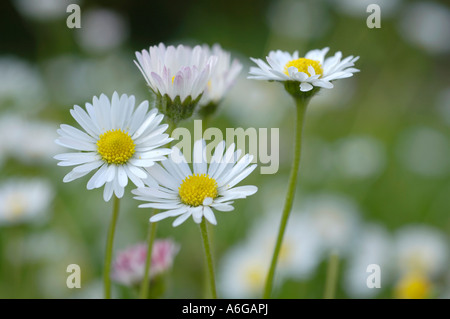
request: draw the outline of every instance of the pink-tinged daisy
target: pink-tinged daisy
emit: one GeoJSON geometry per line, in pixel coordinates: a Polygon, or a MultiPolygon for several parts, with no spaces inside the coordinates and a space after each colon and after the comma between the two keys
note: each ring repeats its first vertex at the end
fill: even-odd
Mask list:
{"type": "Polygon", "coordinates": [[[199,140],[194,143],[193,164],[193,171],[189,166],[178,148],[174,147],[167,160],[148,168],[150,177],[147,181],[148,187],[141,187],[131,192],[136,195],[135,199],[149,202],[138,206],[144,208],[156,208],[164,211],[151,217],[150,222],[156,222],[169,217],[177,217],[173,223],[174,228],[192,216],[196,223],[200,224],[204,217],[212,224],[217,224],[213,209],[219,211],[232,211],[234,200],[247,197],[257,192],[257,187],[249,185],[234,187],[245,178],[256,168],[256,164],[250,165],[254,156],[247,154],[241,157],[241,150],[235,151],[234,143],[226,150],[224,140],[216,146],[209,164],[206,159],[206,144],[204,140],[199,140]]]}
{"type": "Polygon", "coordinates": [[[198,45],[192,48],[188,46],[178,45],[177,47],[171,46],[165,46],[162,42],[157,46],[151,46],[148,51],[143,49],[141,52],[136,52],[136,58],[135,63],[141,72],[151,90],[157,94],[163,96],[167,95],[173,102],[179,96],[182,104],[188,97],[195,101],[205,90],[208,84],[212,70],[216,63],[217,57],[210,55],[208,50],[198,45]]]}
{"type": "MultiPolygon", "coordinates": [[[[124,285],[130,286],[140,284],[144,277],[147,253],[148,249],[146,243],[139,243],[119,253],[114,261],[111,276],[113,280],[124,285]]],[[[172,267],[174,259],[179,250],[179,246],[169,238],[165,240],[154,240],[151,259],[150,278],[153,278],[158,275],[167,271],[172,267]]]]}
{"type": "Polygon", "coordinates": [[[266,58],[267,63],[260,59],[251,58],[252,61],[256,63],[259,67],[251,67],[248,78],[250,79],[280,81],[280,82],[291,81],[298,82],[299,87],[301,92],[307,92],[316,87],[329,89],[333,88],[332,81],[339,79],[351,77],[356,72],[360,71],[353,67],[355,62],[360,58],[358,57],[349,56],[343,59],[340,51],[335,53],[332,57],[324,58],[330,48],[327,47],[321,50],[318,49],[307,52],[304,57],[300,57],[297,50],[293,54],[279,50],[270,52],[266,58]]]}
{"type": "Polygon", "coordinates": [[[64,177],[63,182],[69,182],[95,171],[94,175],[88,180],[87,189],[93,189],[105,186],[103,196],[105,201],[109,201],[113,193],[120,199],[123,195],[129,179],[138,187],[144,186],[143,181],[148,175],[144,168],[152,166],[155,162],[164,160],[166,155],[170,153],[170,149],[160,147],[171,141],[168,135],[164,133],[169,125],[165,124],[160,125],[164,115],[158,114],[156,109],[149,110],[149,101],[143,101],[135,110],[135,97],[114,93],[111,100],[103,93],[99,98],[94,96],[92,104],[86,102],[86,110],[77,105],[69,112],[84,131],[63,123],[57,131],[60,136],[55,142],[60,145],[76,151],[57,155],[53,158],[59,160],[58,166],[76,166],[64,177]]]}

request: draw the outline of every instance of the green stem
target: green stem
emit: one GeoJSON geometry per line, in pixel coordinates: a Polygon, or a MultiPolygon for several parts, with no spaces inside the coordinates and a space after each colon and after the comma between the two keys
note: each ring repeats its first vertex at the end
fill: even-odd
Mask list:
{"type": "MultiPolygon", "coordinates": [[[[153,248],[154,241],[156,236],[156,229],[157,223],[153,223],[149,222],[149,229],[147,241],[147,253],[145,265],[145,270],[143,280],[141,284],[140,297],[140,299],[147,299],[148,297],[149,290],[150,284],[150,280],[149,276],[150,274],[151,260],[153,248]]],[[[155,211],[153,215],[157,212],[155,211]]]]}
{"type": "Polygon", "coordinates": [[[279,228],[278,235],[275,246],[269,270],[266,279],[263,297],[267,299],[269,298],[272,290],[273,282],[278,259],[282,244],[283,238],[289,217],[293,204],[295,193],[301,153],[302,135],[304,119],[309,98],[306,99],[302,98],[295,98],[296,102],[296,121],[294,149],[294,158],[291,169],[286,197],[279,228]]]}
{"type": "Polygon", "coordinates": [[[212,296],[213,299],[217,299],[214,270],[213,263],[208,235],[206,221],[205,223],[205,219],[203,219],[200,225],[201,233],[205,250],[206,259],[207,261],[207,265],[209,276],[210,287],[212,296]]]}
{"type": "Polygon", "coordinates": [[[120,199],[114,196],[114,200],[112,218],[109,228],[108,233],[106,248],[103,279],[104,279],[104,291],[105,299],[111,299],[111,278],[110,280],[111,265],[113,250],[113,243],[114,237],[118,216],[120,199]]]}
{"type": "Polygon", "coordinates": [[[332,252],[330,255],[327,270],[326,281],[325,288],[324,299],[333,299],[335,298],[335,294],[337,283],[338,275],[339,261],[339,257],[337,253],[332,252]]]}

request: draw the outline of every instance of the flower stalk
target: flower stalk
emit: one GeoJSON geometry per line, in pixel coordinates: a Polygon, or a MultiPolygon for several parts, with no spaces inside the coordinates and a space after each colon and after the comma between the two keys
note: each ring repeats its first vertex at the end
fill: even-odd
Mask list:
{"type": "Polygon", "coordinates": [[[149,223],[149,226],[147,240],[147,251],[145,265],[145,270],[143,279],[141,284],[140,295],[140,299],[147,299],[149,295],[150,283],[150,274],[151,262],[153,250],[154,241],[156,236],[156,229],[157,223],[149,223]]]}
{"type": "MultiPolygon", "coordinates": [[[[314,93],[312,92],[309,94],[300,93],[290,94],[294,97],[296,104],[296,117],[295,130],[294,153],[294,157],[291,168],[287,192],[276,242],[272,257],[271,263],[267,274],[263,296],[265,299],[270,298],[277,264],[283,240],[284,235],[289,217],[293,204],[297,182],[298,173],[301,155],[302,140],[302,136],[305,114],[310,99],[314,93]]],[[[286,90],[291,93],[288,87],[291,83],[287,82],[286,86],[286,90]]]]}
{"type": "Polygon", "coordinates": [[[117,196],[114,196],[114,200],[112,216],[108,232],[105,257],[104,268],[104,291],[105,299],[111,299],[111,279],[110,275],[111,271],[111,265],[113,250],[113,244],[115,231],[119,212],[119,208],[120,200],[117,196]]]}
{"type": "Polygon", "coordinates": [[[211,294],[213,299],[217,299],[217,294],[216,289],[215,278],[213,262],[211,251],[210,243],[209,241],[207,227],[205,220],[204,218],[200,224],[200,228],[204,246],[206,259],[207,263],[207,268],[210,288],[211,290],[211,294]]]}

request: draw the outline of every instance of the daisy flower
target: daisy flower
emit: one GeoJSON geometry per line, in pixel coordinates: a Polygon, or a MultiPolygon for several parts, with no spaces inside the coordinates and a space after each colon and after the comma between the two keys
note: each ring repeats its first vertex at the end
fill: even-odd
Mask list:
{"type": "MultiPolygon", "coordinates": [[[[130,286],[138,284],[142,281],[144,277],[147,252],[147,243],[139,243],[119,253],[116,258],[113,264],[113,270],[111,276],[115,281],[124,285],[130,286]]],[[[150,277],[153,278],[171,268],[175,257],[179,250],[179,246],[173,241],[169,239],[164,240],[157,240],[154,242],[151,259],[152,260],[150,270],[151,274],[150,277]]]]}
{"type": "Polygon", "coordinates": [[[76,104],[70,112],[85,132],[71,126],[63,124],[57,132],[60,136],[55,142],[60,145],[77,151],[57,155],[53,158],[59,160],[58,166],[76,166],[64,177],[63,182],[69,182],[96,171],[87,184],[87,189],[101,188],[105,184],[103,196],[105,201],[109,201],[113,193],[120,199],[123,195],[129,179],[138,187],[144,186],[143,179],[147,178],[147,173],[143,168],[151,166],[157,161],[165,159],[165,155],[170,154],[170,149],[159,148],[172,140],[164,131],[168,128],[167,124],[159,125],[163,118],[155,109],[148,112],[149,105],[147,101],[143,101],[135,110],[135,96],[120,95],[116,91],[110,101],[103,93],[99,98],[94,96],[92,104],[86,102],[86,111],[76,104]]]}
{"type": "Polygon", "coordinates": [[[332,89],[333,85],[331,82],[338,79],[351,77],[354,73],[360,71],[353,67],[354,63],[360,58],[351,56],[347,57],[342,60],[342,53],[338,52],[332,57],[324,58],[330,48],[327,47],[321,50],[318,49],[307,52],[304,57],[300,57],[297,50],[293,54],[279,50],[270,52],[266,59],[268,64],[262,60],[251,58],[252,61],[256,63],[259,67],[251,67],[248,79],[265,80],[270,80],[283,82],[288,81],[298,82],[301,93],[311,91],[314,87],[332,89]]]}
{"type": "Polygon", "coordinates": [[[143,49],[141,52],[136,52],[136,58],[135,63],[141,72],[151,90],[157,95],[160,100],[157,104],[158,108],[175,122],[190,117],[201,96],[207,87],[213,68],[217,61],[217,56],[211,56],[208,50],[200,46],[191,47],[180,45],[176,47],[172,46],[166,47],[162,42],[157,46],[151,46],[148,51],[143,49]]]}
{"type": "Polygon", "coordinates": [[[213,209],[220,211],[230,211],[234,209],[233,205],[235,199],[244,198],[257,192],[257,186],[244,186],[234,187],[256,168],[256,164],[250,165],[253,155],[246,154],[239,160],[241,150],[235,151],[235,143],[225,150],[225,142],[223,141],[217,145],[209,165],[206,160],[206,145],[204,140],[199,140],[194,144],[193,167],[193,172],[178,148],[173,147],[172,152],[167,160],[163,161],[161,165],[156,164],[148,169],[151,179],[146,180],[149,187],[139,188],[131,192],[136,195],[135,199],[149,202],[138,207],[160,209],[164,211],[151,217],[150,222],[156,222],[169,217],[177,217],[173,223],[174,228],[192,216],[197,225],[202,222],[203,217],[212,224],[217,224],[213,209]]]}
{"type": "Polygon", "coordinates": [[[207,51],[210,56],[217,56],[217,62],[213,72],[212,73],[210,79],[199,103],[202,107],[212,103],[217,105],[234,83],[242,68],[242,64],[236,59],[232,60],[229,52],[223,50],[219,44],[215,44],[210,50],[208,46],[203,47],[205,51],[207,51]]]}
{"type": "Polygon", "coordinates": [[[11,225],[29,222],[46,221],[48,218],[51,202],[54,196],[54,192],[49,183],[45,180],[37,178],[31,179],[10,179],[0,185],[0,225],[11,225]]]}

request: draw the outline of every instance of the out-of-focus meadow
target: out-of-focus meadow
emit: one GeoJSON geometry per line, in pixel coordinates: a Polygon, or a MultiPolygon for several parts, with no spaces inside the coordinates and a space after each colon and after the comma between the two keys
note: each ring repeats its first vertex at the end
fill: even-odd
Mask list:
{"type": "MultiPolygon", "coordinates": [[[[269,263],[283,203],[292,156],[294,103],[280,84],[246,79],[251,62],[249,57],[264,58],[270,50],[300,51],[300,55],[309,50],[329,46],[331,55],[337,51],[361,57],[355,66],[362,71],[351,78],[337,81],[333,90],[323,89],[308,107],[300,174],[295,203],[282,250],[273,298],[323,298],[328,257],[332,251],[340,255],[337,298],[394,298],[399,297],[450,298],[449,248],[450,214],[450,7],[446,1],[368,0],[195,1],[11,0],[0,3],[0,298],[102,298],[102,274],[105,243],[112,205],[102,200],[102,189],[87,191],[88,176],[67,184],[61,181],[70,168],[57,166],[53,156],[64,151],[54,143],[60,123],[78,126],[68,111],[76,104],[82,106],[103,92],[110,97],[114,91],[135,95],[137,101],[153,100],[138,69],[134,64],[134,52],[159,43],[195,45],[219,43],[245,66],[209,125],[224,129],[228,127],[280,128],[279,169],[276,174],[262,176],[257,168],[245,182],[259,187],[259,191],[248,199],[237,201],[233,212],[216,214],[218,225],[211,227],[219,295],[224,298],[261,297],[264,277],[269,263]],[[367,6],[375,2],[381,7],[381,29],[371,29],[366,26],[367,6]],[[72,2],[81,6],[81,29],[68,29],[66,8],[72,2]],[[78,264],[81,268],[81,289],[66,287],[68,264],[78,264]],[[366,282],[370,263],[381,267],[381,288],[368,288],[366,282]]],[[[175,229],[166,219],[158,223],[157,239],[171,238],[180,246],[171,268],[159,277],[152,296],[166,298],[202,298],[206,289],[203,247],[198,227],[191,219],[175,229]]],[[[115,254],[146,239],[150,209],[140,209],[131,195],[132,185],[128,185],[121,207],[114,247],[115,254]]],[[[135,289],[114,282],[112,295],[117,298],[133,298],[137,296],[135,289]]],[[[192,129],[192,119],[180,124],[192,129]]]]}

